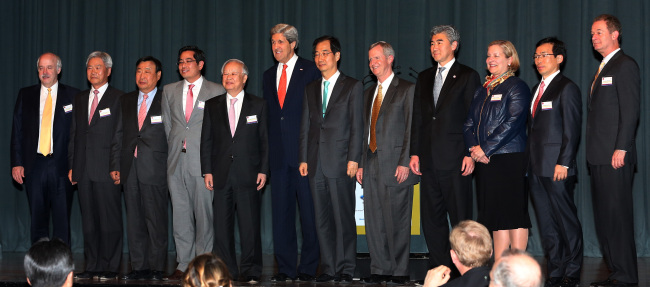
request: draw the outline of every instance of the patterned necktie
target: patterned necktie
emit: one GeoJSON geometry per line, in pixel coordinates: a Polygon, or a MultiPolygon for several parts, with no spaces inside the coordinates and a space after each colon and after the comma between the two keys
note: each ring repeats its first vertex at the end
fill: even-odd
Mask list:
{"type": "Polygon", "coordinates": [[[537,97],[535,100],[533,107],[532,116],[534,118],[536,114],[537,107],[543,94],[545,85],[544,81],[542,81],[539,87],[539,89],[537,97]]]}
{"type": "Polygon", "coordinates": [[[590,97],[593,91],[594,86],[597,80],[598,76],[600,73],[605,64],[604,59],[600,64],[597,72],[592,83],[590,91],[590,97]]]}
{"type": "MultiPolygon", "coordinates": [[[[143,100],[140,106],[140,108],[138,114],[138,127],[140,131],[142,127],[145,119],[146,118],[147,108],[146,99],[147,101],[148,95],[146,94],[143,95],[143,100]]],[[[134,153],[134,155],[137,159],[137,144],[134,153]]]]}
{"type": "Polygon", "coordinates": [[[186,101],[185,118],[187,123],[188,123],[192,113],[194,101],[193,103],[193,92],[192,90],[195,85],[194,84],[190,84],[188,87],[187,95],[186,97],[186,101]]]}
{"type": "Polygon", "coordinates": [[[443,84],[443,80],[442,73],[446,68],[444,67],[440,67],[437,74],[435,78],[434,85],[433,95],[434,97],[434,105],[437,105],[437,103],[440,93],[443,84]]]}
{"type": "Polygon", "coordinates": [[[282,64],[283,68],[278,87],[278,96],[280,107],[283,108],[283,104],[285,99],[286,93],[287,79],[286,70],[288,66],[286,64],[282,64]]]}
{"type": "Polygon", "coordinates": [[[47,88],[48,92],[43,111],[42,116],[40,137],[39,144],[39,150],[42,155],[49,155],[51,147],[51,141],[52,133],[51,135],[52,121],[52,103],[51,88],[47,88]]]}
{"type": "Polygon", "coordinates": [[[98,105],[98,95],[99,91],[98,90],[94,90],[93,93],[94,93],[94,97],[92,102],[91,107],[88,124],[89,123],[90,124],[92,120],[94,114],[98,105]]]}
{"type": "Polygon", "coordinates": [[[328,87],[330,83],[329,81],[324,81],[324,85],[322,103],[322,114],[323,118],[324,118],[327,106],[328,88],[328,87]]]}
{"type": "Polygon", "coordinates": [[[229,117],[229,121],[231,133],[231,136],[234,137],[236,126],[235,106],[236,101],[239,100],[236,98],[232,98],[234,99],[230,99],[230,106],[228,115],[229,117]]]}
{"type": "Polygon", "coordinates": [[[377,90],[377,95],[373,103],[371,118],[370,135],[369,148],[373,153],[377,150],[376,135],[376,123],[383,99],[383,93],[381,84],[379,84],[377,90]]]}

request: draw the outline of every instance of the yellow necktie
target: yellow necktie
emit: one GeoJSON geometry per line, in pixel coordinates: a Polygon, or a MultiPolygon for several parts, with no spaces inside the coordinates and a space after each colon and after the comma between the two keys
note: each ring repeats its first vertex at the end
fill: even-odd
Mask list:
{"type": "Polygon", "coordinates": [[[50,154],[51,148],[51,139],[52,135],[51,131],[52,127],[52,103],[51,90],[52,89],[48,88],[48,93],[44,107],[42,116],[40,137],[39,144],[39,149],[40,153],[46,156],[50,154]]]}
{"type": "Polygon", "coordinates": [[[382,102],[382,87],[380,83],[378,86],[377,95],[374,101],[372,109],[371,119],[370,134],[369,149],[374,153],[377,148],[376,135],[376,131],[375,131],[378,114],[380,110],[382,102]]]}
{"type": "Polygon", "coordinates": [[[605,64],[605,62],[603,61],[601,61],[601,65],[600,63],[599,68],[594,78],[594,82],[593,80],[590,91],[590,95],[592,94],[593,90],[593,88],[597,80],[598,76],[600,73],[605,64]]]}

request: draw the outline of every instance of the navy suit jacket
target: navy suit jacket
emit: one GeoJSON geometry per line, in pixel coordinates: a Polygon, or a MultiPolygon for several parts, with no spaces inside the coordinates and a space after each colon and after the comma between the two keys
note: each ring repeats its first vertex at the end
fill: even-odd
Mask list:
{"type": "Polygon", "coordinates": [[[276,85],[278,62],[263,73],[263,96],[267,103],[268,115],[268,122],[270,157],[270,166],[271,170],[279,169],[286,165],[296,169],[298,168],[298,156],[300,125],[303,106],[303,102],[305,86],[309,83],[322,77],[314,62],[298,57],[288,85],[284,103],[281,109],[277,94],[277,83],[276,85]]]}
{"type": "MultiPolygon", "coordinates": [[[[560,73],[556,76],[546,88],[538,104],[534,119],[529,112],[528,121],[528,133],[527,150],[529,161],[529,167],[534,175],[553,178],[556,164],[569,167],[568,172],[569,176],[576,174],[576,157],[581,131],[582,106],[581,95],[578,86],[560,73]]],[[[532,88],[531,94],[534,94],[539,84],[532,88]]]]}
{"type": "MultiPolygon", "coordinates": [[[[20,89],[14,110],[11,140],[11,167],[23,166],[26,178],[33,168],[33,163],[37,155],[39,135],[40,117],[40,94],[41,84],[20,89]]],[[[78,89],[58,83],[57,99],[54,107],[53,130],[53,154],[56,164],[56,173],[61,176],[67,176],[68,170],[68,153],[69,131],[72,119],[72,106],[74,95],[80,92],[78,89]],[[70,110],[66,113],[63,106],[70,106],[70,110]]]]}

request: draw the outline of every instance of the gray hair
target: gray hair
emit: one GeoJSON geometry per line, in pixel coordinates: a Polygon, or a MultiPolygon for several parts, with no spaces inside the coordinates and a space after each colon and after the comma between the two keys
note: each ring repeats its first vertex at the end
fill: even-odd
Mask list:
{"type": "Polygon", "coordinates": [[[248,69],[245,63],[242,61],[238,59],[228,59],[223,65],[221,69],[221,74],[223,74],[226,65],[231,62],[236,62],[242,65],[242,74],[247,75],[248,75],[248,69]]]}
{"type": "Polygon", "coordinates": [[[396,55],[395,54],[394,50],[390,44],[384,41],[379,41],[370,45],[369,50],[373,49],[374,47],[378,46],[382,47],[384,55],[387,57],[392,56],[396,55]]]}
{"type": "MultiPolygon", "coordinates": [[[[434,35],[442,33],[445,33],[451,45],[454,41],[458,43],[457,46],[461,45],[460,44],[460,35],[459,33],[453,26],[449,25],[439,25],[433,27],[430,32],[430,36],[429,39],[431,39],[434,35]]],[[[458,51],[458,48],[455,50],[458,51]]]]}
{"type": "Polygon", "coordinates": [[[112,68],[113,63],[112,60],[111,56],[108,53],[100,51],[93,51],[88,57],[86,63],[87,66],[88,64],[88,62],[93,58],[100,58],[104,63],[107,68],[112,68]]]}
{"type": "Polygon", "coordinates": [[[289,43],[291,43],[295,42],[296,44],[294,50],[297,50],[299,45],[298,31],[294,26],[287,24],[281,23],[276,25],[270,30],[270,34],[271,38],[274,34],[280,33],[286,38],[289,43]]]}
{"type": "Polygon", "coordinates": [[[507,250],[503,253],[502,257],[496,264],[492,272],[492,279],[497,286],[506,287],[540,287],[543,285],[540,266],[528,253],[522,250],[513,249],[515,250],[507,250]]]}
{"type": "Polygon", "coordinates": [[[53,53],[49,52],[48,52],[41,55],[37,58],[37,70],[40,63],[40,58],[45,55],[47,54],[51,54],[55,56],[57,63],[57,69],[61,69],[62,67],[62,62],[59,56],[53,53]]]}

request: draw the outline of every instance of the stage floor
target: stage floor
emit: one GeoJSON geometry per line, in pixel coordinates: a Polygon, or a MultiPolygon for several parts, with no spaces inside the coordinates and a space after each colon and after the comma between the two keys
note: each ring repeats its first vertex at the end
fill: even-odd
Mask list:
{"type": "MultiPolygon", "coordinates": [[[[0,260],[0,287],[6,286],[19,287],[27,286],[23,269],[23,253],[2,253],[0,260]]],[[[260,283],[255,285],[233,281],[234,286],[254,287],[261,286],[270,286],[305,287],[311,285],[327,286],[340,285],[331,283],[277,283],[269,281],[275,270],[273,255],[264,255],[263,261],[264,265],[262,278],[260,283]]],[[[581,286],[589,286],[590,282],[604,279],[608,275],[605,263],[602,258],[585,257],[582,270],[581,286]]],[[[136,286],[140,287],[171,286],[179,285],[179,282],[159,281],[135,281],[113,280],[102,281],[92,280],[75,280],[75,286],[94,286],[98,287],[115,286],[136,286]]],[[[639,286],[650,286],[650,256],[638,259],[639,277],[639,286]]],[[[357,261],[357,272],[354,284],[345,284],[350,287],[361,286],[370,286],[359,281],[359,277],[367,276],[369,259],[361,254],[357,261]]],[[[426,260],[422,258],[411,258],[411,265],[412,272],[411,279],[416,280],[426,272],[426,260]]],[[[83,272],[83,254],[74,254],[75,266],[75,272],[83,272]]],[[[175,254],[171,252],[168,256],[167,272],[171,273],[175,267],[175,254]]],[[[128,255],[124,254],[121,266],[121,274],[129,273],[130,269],[128,261],[128,255]]],[[[537,259],[545,270],[544,259],[537,257],[537,259]]],[[[412,281],[409,285],[415,285],[412,281]]]]}

